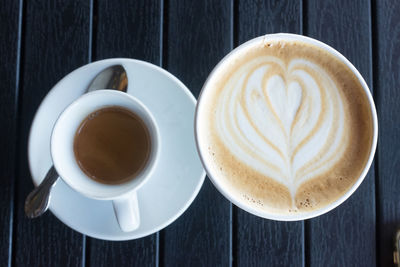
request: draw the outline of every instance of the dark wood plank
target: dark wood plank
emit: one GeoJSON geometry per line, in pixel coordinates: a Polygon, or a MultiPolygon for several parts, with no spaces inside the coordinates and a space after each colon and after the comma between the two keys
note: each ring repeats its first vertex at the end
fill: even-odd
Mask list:
{"type": "Polygon", "coordinates": [[[142,267],[149,266],[156,266],[157,257],[156,244],[157,241],[156,234],[136,240],[119,242],[94,239],[87,237],[89,239],[87,249],[87,262],[86,266],[93,266],[97,267],[104,266],[138,266],[142,267]]]}
{"type": "Polygon", "coordinates": [[[374,38],[374,82],[379,124],[379,133],[377,162],[379,167],[378,172],[377,188],[378,194],[377,202],[378,234],[379,257],[378,262],[380,266],[391,266],[393,261],[393,240],[396,229],[400,229],[400,156],[399,152],[400,142],[398,133],[400,132],[400,94],[399,90],[400,86],[400,1],[393,1],[385,0],[383,1],[377,1],[373,15],[376,19],[374,22],[373,34],[374,38]]]}
{"type": "MultiPolygon", "coordinates": [[[[376,258],[376,233],[374,177],[374,165],[359,188],[345,203],[327,214],[309,221],[308,233],[309,247],[308,253],[310,266],[375,266],[376,258]]],[[[308,15],[306,23],[307,34],[332,46],[347,57],[361,73],[372,90],[371,73],[371,32],[370,1],[366,0],[349,1],[345,0],[335,1],[337,0],[323,1],[309,0],[306,11],[308,15]]]]}
{"type": "Polygon", "coordinates": [[[27,162],[27,142],[29,130],[34,114],[42,99],[55,83],[72,70],[86,63],[88,58],[89,32],[89,17],[90,7],[87,1],[58,1],[51,0],[47,1],[25,1],[23,46],[20,106],[19,160],[17,182],[16,224],[14,260],[16,266],[80,266],[82,259],[82,235],[69,228],[56,219],[50,212],[35,220],[30,220],[25,217],[23,206],[25,197],[33,188],[27,162]]]}
{"type": "Polygon", "coordinates": [[[276,1],[270,0],[266,1],[258,0],[254,1],[248,0],[238,0],[235,15],[235,25],[236,27],[235,32],[237,36],[238,45],[251,39],[258,36],[271,33],[278,33],[282,32],[300,34],[302,31],[302,27],[301,0],[283,1],[276,1]]]}
{"type": "MultiPolygon", "coordinates": [[[[148,61],[154,64],[160,64],[160,32],[161,25],[160,21],[161,9],[160,0],[154,0],[150,1],[144,0],[131,2],[122,0],[118,1],[111,0],[109,1],[98,1],[98,6],[94,8],[94,36],[93,43],[94,47],[93,60],[97,60],[114,57],[125,57],[138,59],[148,61]]],[[[88,262],[90,266],[155,266],[157,261],[157,248],[158,238],[157,233],[137,240],[122,242],[112,242],[95,239],[90,239],[87,246],[88,252],[88,262]]]]}
{"type": "Polygon", "coordinates": [[[235,266],[303,266],[304,259],[303,250],[303,222],[280,222],[263,219],[250,214],[238,209],[236,233],[237,243],[234,249],[234,256],[236,253],[236,258],[234,258],[235,266]]]}
{"type": "Polygon", "coordinates": [[[140,59],[158,65],[160,64],[160,51],[161,15],[162,13],[160,0],[151,0],[127,1],[119,0],[115,1],[111,0],[105,1],[97,1],[97,6],[94,7],[94,51],[94,60],[98,60],[108,58],[122,57],[140,59]]]}
{"type": "MultiPolygon", "coordinates": [[[[236,226],[234,238],[234,261],[236,266],[302,266],[303,262],[303,222],[279,222],[260,218],[252,215],[236,207],[236,215],[234,219],[236,222],[236,226]]],[[[301,1],[261,1],[239,0],[237,8],[237,15],[235,19],[238,45],[252,38],[269,33],[282,32],[301,33],[301,1]]]]}
{"type": "MultiPolygon", "coordinates": [[[[171,0],[166,3],[167,10],[165,19],[167,23],[165,46],[167,54],[164,67],[177,76],[197,97],[206,78],[212,69],[222,57],[231,50],[231,1],[189,1],[171,0]]],[[[230,203],[219,194],[207,178],[199,194],[189,209],[175,222],[163,231],[162,248],[160,262],[166,266],[229,266],[230,262],[230,203]]]]}
{"type": "Polygon", "coordinates": [[[166,14],[167,28],[166,37],[167,41],[165,49],[167,54],[165,66],[168,70],[179,78],[192,92],[197,97],[208,75],[214,67],[231,49],[231,19],[232,5],[230,1],[217,1],[207,0],[205,1],[175,0],[166,1],[168,14],[166,14]]]}
{"type": "Polygon", "coordinates": [[[0,27],[0,35],[7,38],[0,38],[0,80],[2,81],[0,85],[0,121],[2,129],[8,129],[5,131],[0,131],[0,150],[7,153],[0,154],[0,178],[2,176],[0,190],[0,216],[3,220],[0,220],[0,261],[5,265],[10,260],[12,240],[12,226],[13,208],[14,204],[13,200],[16,162],[16,133],[18,86],[19,80],[19,60],[20,50],[18,46],[20,37],[19,30],[20,20],[19,22],[20,4],[18,1],[9,0],[4,2],[0,5],[0,15],[2,23],[0,27]]]}

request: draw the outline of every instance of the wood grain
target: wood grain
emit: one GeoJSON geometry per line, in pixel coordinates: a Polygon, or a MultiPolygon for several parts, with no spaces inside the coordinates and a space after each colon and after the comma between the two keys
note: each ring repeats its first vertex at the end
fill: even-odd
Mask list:
{"type": "Polygon", "coordinates": [[[379,260],[378,262],[380,266],[391,266],[393,259],[393,240],[395,232],[400,229],[400,153],[399,149],[400,145],[399,135],[400,129],[400,94],[399,90],[400,86],[400,1],[376,1],[376,12],[372,13],[375,19],[373,35],[375,40],[374,45],[374,84],[376,91],[379,126],[378,155],[378,181],[377,185],[378,191],[377,207],[378,213],[378,232],[379,260]]]}
{"type": "Polygon", "coordinates": [[[226,1],[220,0],[216,1],[208,0],[204,1],[176,0],[171,0],[166,3],[168,12],[167,19],[167,27],[166,36],[167,40],[166,47],[167,59],[166,66],[169,71],[178,77],[192,92],[197,97],[205,80],[214,67],[231,49],[231,18],[232,6],[230,1],[226,1]]]}
{"type": "Polygon", "coordinates": [[[17,201],[15,207],[16,218],[14,260],[15,266],[80,266],[82,259],[82,235],[72,230],[59,221],[50,213],[34,220],[27,219],[24,214],[23,204],[26,196],[33,188],[27,161],[27,142],[29,130],[35,112],[43,98],[56,82],[71,71],[87,62],[88,54],[89,5],[87,1],[73,1],[69,2],[49,0],[50,1],[26,1],[24,20],[23,50],[21,79],[20,104],[19,151],[19,156],[17,176],[16,197],[17,201]]]}
{"type": "Polygon", "coordinates": [[[0,6],[0,15],[3,26],[0,29],[0,36],[4,36],[0,40],[0,104],[0,120],[2,129],[8,129],[0,131],[0,151],[4,151],[0,155],[0,175],[1,179],[0,188],[0,216],[2,219],[0,221],[0,262],[4,264],[9,263],[9,255],[11,255],[13,222],[14,192],[15,171],[16,163],[16,136],[17,118],[18,102],[19,66],[19,60],[20,50],[18,45],[19,39],[19,22],[20,4],[18,1],[6,0],[0,6]]]}
{"type": "MultiPolygon", "coordinates": [[[[344,203],[329,213],[309,221],[307,241],[309,239],[308,263],[312,266],[376,266],[376,235],[374,171],[374,166],[372,166],[370,172],[355,193],[344,203]]],[[[371,59],[371,31],[370,2],[366,0],[349,1],[345,0],[335,1],[337,0],[323,1],[309,0],[306,9],[307,16],[306,21],[307,34],[332,46],[349,59],[361,73],[370,87],[372,86],[371,59]]]]}
{"type": "Polygon", "coordinates": [[[158,65],[160,64],[160,41],[161,25],[160,16],[162,13],[160,0],[150,0],[128,1],[119,0],[115,1],[111,0],[105,1],[98,1],[94,9],[94,37],[93,44],[95,48],[94,60],[98,60],[108,58],[123,57],[139,59],[158,65]]]}
{"type": "MultiPolygon", "coordinates": [[[[222,57],[231,50],[231,1],[191,1],[171,0],[166,3],[165,45],[164,50],[166,54],[164,65],[170,72],[176,76],[197,96],[205,80],[212,69],[222,57]]],[[[163,231],[161,258],[160,263],[166,266],[230,266],[230,203],[221,196],[206,178],[203,186],[199,194],[190,207],[179,219],[163,231]]]]}
{"type": "Polygon", "coordinates": [[[258,36],[271,33],[280,33],[280,32],[300,34],[302,32],[301,23],[302,18],[301,9],[301,0],[283,1],[276,1],[270,0],[266,1],[258,0],[254,1],[248,0],[238,0],[235,10],[235,28],[236,38],[238,43],[234,45],[238,45],[246,41],[258,36]]]}
{"type": "Polygon", "coordinates": [[[304,259],[303,250],[303,239],[302,222],[278,222],[265,219],[254,216],[238,209],[237,221],[237,228],[235,231],[237,237],[237,243],[234,249],[234,258],[235,266],[303,266],[304,259]]]}
{"type": "MultiPolygon", "coordinates": [[[[233,217],[236,222],[236,229],[234,229],[234,244],[233,251],[235,266],[302,266],[304,261],[303,256],[303,222],[279,222],[260,218],[252,215],[236,207],[236,216],[233,217]]],[[[301,33],[301,1],[257,1],[241,0],[238,3],[235,21],[237,26],[235,31],[237,34],[236,40],[240,44],[252,38],[269,33],[284,32],[301,33]]]]}
{"type": "Polygon", "coordinates": [[[157,250],[156,243],[157,241],[156,234],[139,239],[130,241],[107,241],[89,238],[86,255],[87,257],[87,261],[86,266],[93,266],[97,267],[104,266],[108,267],[115,266],[138,266],[142,267],[149,266],[156,266],[157,258],[157,250]]]}
{"type": "MultiPolygon", "coordinates": [[[[93,59],[98,60],[106,58],[121,57],[134,58],[147,61],[158,65],[160,62],[160,18],[161,10],[160,1],[156,0],[149,1],[145,0],[139,1],[111,1],[97,1],[98,6],[94,6],[94,37],[93,42],[94,48],[93,59]]],[[[121,242],[112,242],[89,238],[87,252],[88,266],[155,266],[158,259],[158,254],[157,250],[158,242],[158,237],[156,233],[152,235],[136,240],[121,242]]]]}

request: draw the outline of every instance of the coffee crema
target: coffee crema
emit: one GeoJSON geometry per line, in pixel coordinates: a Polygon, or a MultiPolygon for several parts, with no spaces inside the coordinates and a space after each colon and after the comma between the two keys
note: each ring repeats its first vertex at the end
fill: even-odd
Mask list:
{"type": "Polygon", "coordinates": [[[333,202],[346,193],[358,179],[367,163],[372,146],[373,130],[373,121],[368,98],[358,78],[348,66],[335,56],[319,47],[298,40],[278,40],[251,43],[223,62],[216,70],[201,97],[202,107],[199,115],[198,126],[199,145],[204,152],[204,157],[212,171],[215,179],[219,181],[239,198],[249,203],[255,208],[278,214],[309,212],[319,209],[333,202]]]}
{"type": "Polygon", "coordinates": [[[74,152],[77,163],[83,172],[92,179],[98,182],[106,184],[120,184],[135,178],[145,166],[149,159],[151,149],[150,134],[144,122],[139,116],[124,108],[116,106],[111,106],[103,108],[91,113],[83,120],[76,133],[74,139],[74,152]]]}

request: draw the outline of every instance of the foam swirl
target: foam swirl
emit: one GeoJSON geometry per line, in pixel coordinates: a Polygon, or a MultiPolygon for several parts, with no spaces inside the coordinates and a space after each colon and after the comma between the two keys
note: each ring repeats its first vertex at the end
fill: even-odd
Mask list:
{"type": "Polygon", "coordinates": [[[276,181],[286,186],[294,199],[296,192],[300,185],[330,170],[342,157],[348,145],[347,126],[345,122],[347,116],[342,95],[334,81],[325,70],[313,62],[300,58],[292,59],[288,64],[278,57],[270,56],[256,58],[237,69],[231,75],[229,80],[224,86],[216,106],[215,128],[221,140],[234,156],[255,170],[276,181]]]}

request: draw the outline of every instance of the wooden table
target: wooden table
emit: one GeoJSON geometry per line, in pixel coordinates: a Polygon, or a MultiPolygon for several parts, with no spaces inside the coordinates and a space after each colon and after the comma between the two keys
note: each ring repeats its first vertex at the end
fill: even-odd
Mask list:
{"type": "Polygon", "coordinates": [[[97,0],[64,1],[60,0],[2,0],[0,6],[0,164],[0,216],[0,264],[20,266],[272,266],[392,266],[392,238],[396,228],[400,223],[400,136],[400,1],[392,0],[371,1],[367,0],[296,0],[291,1],[179,0],[97,0]],[[327,214],[314,219],[296,222],[276,222],[255,217],[233,206],[206,180],[198,196],[189,209],[174,223],[158,233],[138,240],[122,242],[111,242],[94,239],[73,231],[49,213],[38,219],[30,220],[24,216],[23,207],[25,197],[33,188],[27,162],[27,141],[29,129],[36,110],[43,98],[56,82],[76,68],[93,61],[113,57],[137,58],[159,65],[178,77],[197,96],[207,76],[218,61],[236,46],[253,37],[274,32],[292,32],[314,37],[334,47],[352,61],[362,74],[373,92],[379,116],[379,142],[374,164],[360,188],[344,204],[327,214]]]}

